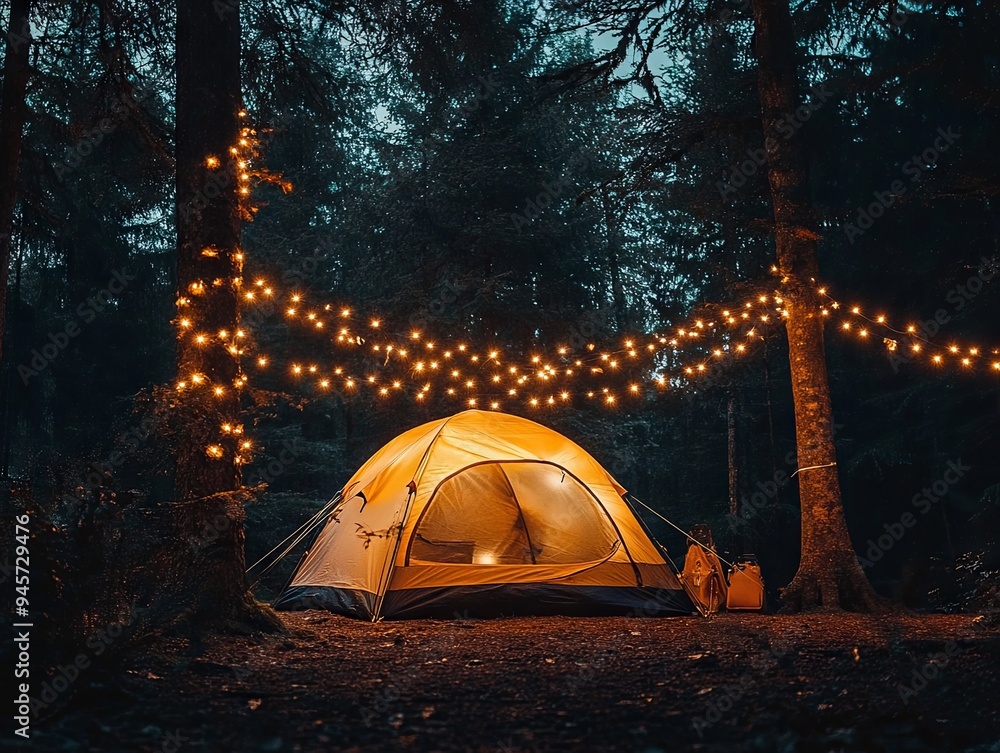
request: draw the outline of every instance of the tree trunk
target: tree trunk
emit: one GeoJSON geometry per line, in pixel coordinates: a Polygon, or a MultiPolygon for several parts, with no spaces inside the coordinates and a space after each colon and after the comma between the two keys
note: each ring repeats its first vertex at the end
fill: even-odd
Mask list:
{"type": "Polygon", "coordinates": [[[615,318],[615,322],[620,332],[628,329],[630,325],[627,302],[621,275],[621,268],[620,255],[621,246],[618,222],[614,214],[614,207],[607,186],[602,186],[601,191],[602,208],[604,213],[607,249],[607,256],[612,294],[612,302],[615,318]]]}
{"type": "Polygon", "coordinates": [[[727,448],[728,470],[728,494],[730,515],[737,519],[740,515],[739,482],[737,450],[737,426],[736,415],[737,409],[736,392],[737,388],[734,384],[729,389],[727,401],[727,448]]]}
{"type": "Polygon", "coordinates": [[[179,448],[176,485],[178,499],[192,499],[237,489],[239,484],[237,435],[220,432],[221,425],[238,426],[239,398],[235,382],[240,376],[239,357],[227,350],[236,340],[242,270],[239,195],[231,150],[240,140],[240,30],[238,12],[217,13],[212,4],[201,0],[177,0],[176,182],[178,262],[178,381],[186,383],[185,401],[197,418],[192,434],[179,448]]]}
{"type": "Polygon", "coordinates": [[[8,280],[14,212],[16,203],[20,160],[26,109],[25,93],[29,71],[29,55],[31,40],[29,17],[31,9],[31,0],[11,0],[8,30],[6,37],[5,59],[0,107],[0,362],[2,362],[8,280]]]}
{"type": "Polygon", "coordinates": [[[788,312],[787,329],[796,431],[798,478],[801,503],[801,557],[798,572],[782,593],[786,611],[820,608],[872,611],[881,605],[861,568],[849,537],[839,487],[824,342],[824,325],[814,282],[819,272],[804,150],[799,139],[782,135],[779,124],[792,116],[801,103],[798,96],[796,51],[788,0],[753,0],[756,53],[759,70],[759,91],[773,211],[778,264],[783,284],[783,295],[788,312]]]}
{"type": "Polygon", "coordinates": [[[224,5],[203,0],[178,0],[176,30],[177,87],[176,96],[176,211],[178,253],[177,274],[178,390],[178,436],[175,487],[181,526],[194,545],[179,559],[174,577],[188,589],[188,612],[181,617],[198,633],[204,625],[267,627],[276,621],[252,599],[246,589],[243,514],[244,491],[240,491],[240,465],[247,454],[241,420],[240,305],[243,266],[239,180],[241,152],[240,26],[237,2],[230,0],[224,5]]]}

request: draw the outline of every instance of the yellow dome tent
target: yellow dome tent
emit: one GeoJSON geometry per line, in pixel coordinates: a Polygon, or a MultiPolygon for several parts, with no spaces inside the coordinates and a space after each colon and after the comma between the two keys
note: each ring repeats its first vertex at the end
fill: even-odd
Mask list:
{"type": "Polygon", "coordinates": [[[327,521],[275,605],[279,609],[324,608],[342,614],[369,619],[436,616],[440,617],[524,614],[692,614],[695,610],[677,577],[625,499],[625,490],[587,452],[561,434],[524,418],[496,412],[470,410],[408,430],[381,448],[346,483],[327,521]]]}

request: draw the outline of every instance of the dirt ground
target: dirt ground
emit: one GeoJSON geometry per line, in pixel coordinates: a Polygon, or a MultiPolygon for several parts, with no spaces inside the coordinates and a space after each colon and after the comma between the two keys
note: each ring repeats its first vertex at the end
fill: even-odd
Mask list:
{"type": "Polygon", "coordinates": [[[161,644],[132,659],[128,671],[115,680],[90,680],[66,710],[36,733],[26,750],[94,751],[470,751],[497,753],[520,751],[704,751],[708,752],[951,751],[1000,752],[1000,631],[980,629],[966,616],[899,617],[722,615],[715,618],[554,618],[366,623],[316,612],[283,615],[291,634],[263,638],[229,637],[213,640],[194,658],[184,642],[161,644]]]}

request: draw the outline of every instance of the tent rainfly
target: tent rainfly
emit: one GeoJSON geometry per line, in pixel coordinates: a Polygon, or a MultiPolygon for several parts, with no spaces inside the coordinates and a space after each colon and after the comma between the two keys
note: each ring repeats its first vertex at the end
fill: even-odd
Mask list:
{"type": "Polygon", "coordinates": [[[568,438],[531,420],[496,412],[469,410],[407,430],[380,449],[349,479],[321,530],[274,606],[287,610],[319,608],[363,619],[561,614],[584,615],[630,614],[652,616],[695,613],[694,607],[664,556],[626,500],[625,491],[595,459],[568,438]]]}

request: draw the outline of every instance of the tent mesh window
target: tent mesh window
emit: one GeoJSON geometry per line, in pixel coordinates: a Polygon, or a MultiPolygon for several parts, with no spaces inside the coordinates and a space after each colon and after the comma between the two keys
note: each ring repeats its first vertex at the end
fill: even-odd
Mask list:
{"type": "Polygon", "coordinates": [[[618,544],[618,538],[604,511],[588,490],[570,474],[557,466],[539,462],[485,463],[467,468],[443,482],[430,500],[415,531],[409,558],[411,564],[428,563],[491,565],[568,564],[598,561],[609,556],[618,544]]]}

